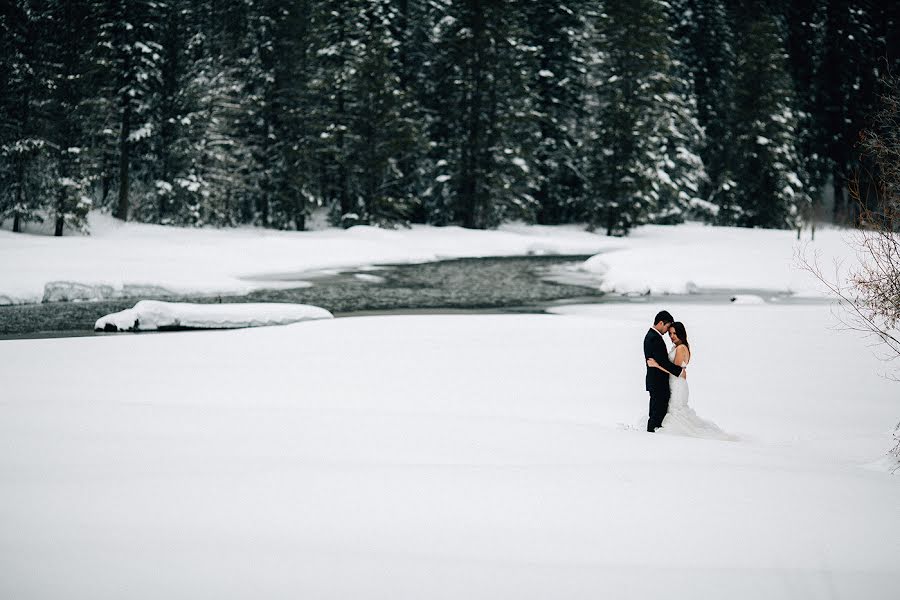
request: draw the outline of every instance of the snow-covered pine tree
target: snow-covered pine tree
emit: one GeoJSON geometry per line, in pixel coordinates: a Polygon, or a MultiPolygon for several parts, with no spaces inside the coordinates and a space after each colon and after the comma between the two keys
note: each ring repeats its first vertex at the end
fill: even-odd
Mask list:
{"type": "Polygon", "coordinates": [[[490,0],[438,0],[433,3],[431,44],[435,51],[430,78],[431,86],[426,106],[432,117],[430,121],[431,160],[434,167],[429,204],[452,222],[475,228],[491,227],[508,218],[532,219],[538,207],[534,197],[538,178],[532,156],[539,139],[539,130],[533,104],[534,94],[529,87],[537,70],[537,48],[527,43],[527,16],[520,5],[490,0]]]}
{"type": "Polygon", "coordinates": [[[704,142],[699,152],[708,176],[701,188],[700,197],[713,205],[719,222],[731,222],[731,207],[735,206],[737,186],[734,170],[736,158],[732,150],[735,73],[736,63],[732,22],[723,0],[673,0],[672,5],[676,40],[681,40],[677,47],[679,58],[686,66],[693,81],[697,107],[697,119],[704,132],[704,142]]]}
{"type": "MultiPolygon", "coordinates": [[[[847,183],[861,166],[857,145],[859,133],[866,125],[877,104],[879,79],[884,72],[900,65],[896,65],[898,50],[887,45],[892,35],[885,27],[890,23],[897,23],[897,3],[868,0],[825,0],[822,60],[816,84],[817,115],[823,125],[817,129],[825,135],[818,145],[824,148],[829,164],[834,199],[833,216],[835,221],[854,220],[856,209],[847,194],[847,183]]],[[[868,178],[864,176],[862,183],[865,187],[868,178]]]]}
{"type": "Polygon", "coordinates": [[[279,169],[275,179],[275,192],[279,201],[280,226],[302,230],[306,228],[306,220],[312,210],[321,204],[315,185],[316,180],[314,152],[317,141],[316,132],[311,115],[311,96],[310,85],[313,75],[314,63],[309,49],[313,39],[310,22],[315,0],[303,0],[284,6],[275,48],[272,103],[277,116],[274,123],[275,136],[280,141],[277,150],[279,169]]]}
{"type": "Polygon", "coordinates": [[[788,58],[787,64],[791,74],[796,94],[798,150],[802,164],[803,185],[811,201],[805,206],[800,206],[800,219],[807,222],[813,219],[814,205],[820,202],[830,169],[823,142],[828,137],[823,128],[824,122],[817,113],[821,100],[821,89],[818,84],[823,68],[829,69],[833,67],[824,64],[822,51],[824,43],[826,1],[820,0],[795,0],[784,4],[786,43],[788,58]]]}
{"type": "Polygon", "coordinates": [[[111,180],[115,180],[117,191],[114,212],[115,217],[127,221],[131,208],[133,187],[139,188],[134,196],[139,200],[154,196],[146,193],[151,181],[148,173],[150,137],[158,135],[162,53],[158,39],[161,34],[162,4],[154,0],[99,0],[99,31],[92,70],[100,89],[95,106],[94,134],[99,152],[105,198],[111,180]],[[115,165],[110,165],[110,155],[115,157],[115,165]],[[115,145],[109,143],[114,135],[115,145]]]}
{"type": "Polygon", "coordinates": [[[158,130],[151,140],[151,154],[154,160],[148,166],[152,183],[148,190],[153,199],[142,202],[142,219],[163,224],[205,224],[200,207],[204,187],[201,179],[195,177],[191,170],[192,155],[196,152],[195,143],[199,122],[198,94],[203,93],[194,86],[203,71],[206,59],[203,54],[202,37],[195,37],[199,34],[198,10],[212,9],[205,1],[195,4],[186,0],[168,0],[161,8],[159,40],[161,58],[159,62],[160,78],[158,109],[158,130]]]}
{"type": "Polygon", "coordinates": [[[409,218],[417,198],[411,194],[415,188],[409,185],[410,172],[403,171],[413,167],[416,157],[423,148],[420,128],[415,119],[418,109],[412,96],[403,84],[400,73],[399,43],[394,35],[400,15],[388,0],[370,0],[364,8],[359,23],[360,41],[357,45],[357,68],[350,85],[354,97],[352,126],[356,133],[351,137],[350,154],[353,158],[351,174],[352,194],[358,198],[363,211],[362,218],[363,222],[378,223],[404,222],[409,218]]]}
{"type": "Polygon", "coordinates": [[[85,99],[93,92],[86,87],[84,75],[96,31],[90,0],[47,0],[44,4],[44,34],[40,45],[46,56],[45,74],[49,93],[46,105],[47,137],[51,142],[56,178],[48,192],[52,200],[47,201],[56,236],[62,236],[66,228],[85,231],[87,227],[86,216],[92,204],[90,190],[93,173],[90,168],[84,132],[89,106],[85,99]]]}
{"type": "Polygon", "coordinates": [[[54,146],[48,138],[47,116],[45,110],[50,93],[47,77],[47,54],[42,42],[47,16],[36,1],[18,0],[6,5],[0,16],[0,222],[11,220],[13,231],[20,232],[25,223],[42,221],[55,176],[54,146]]]}
{"type": "Polygon", "coordinates": [[[591,154],[591,195],[590,216],[593,227],[604,227],[608,235],[627,233],[633,226],[650,220],[664,222],[680,221],[689,211],[703,207],[699,194],[705,175],[698,153],[703,133],[697,124],[691,82],[686,79],[675,58],[674,44],[671,38],[666,3],[659,0],[609,0],[597,22],[598,51],[595,68],[597,114],[591,154]]]}
{"type": "Polygon", "coordinates": [[[313,22],[318,37],[310,53],[317,66],[311,88],[316,100],[315,124],[319,129],[317,152],[324,195],[332,209],[333,220],[346,227],[359,223],[391,223],[409,220],[416,201],[415,164],[423,146],[420,126],[415,118],[421,114],[409,89],[413,80],[408,73],[404,82],[402,45],[396,37],[405,16],[388,0],[345,0],[318,4],[313,22]]]}
{"type": "Polygon", "coordinates": [[[584,217],[583,195],[585,166],[581,141],[583,123],[585,117],[586,59],[589,52],[590,37],[587,21],[597,17],[591,3],[584,0],[571,0],[561,3],[542,0],[527,4],[524,9],[528,20],[527,45],[537,48],[537,70],[530,73],[532,79],[530,86],[534,94],[534,112],[532,116],[537,120],[540,137],[533,158],[538,181],[535,199],[538,205],[537,222],[548,224],[574,221],[584,217]]]}
{"type": "Polygon", "coordinates": [[[402,113],[415,127],[416,143],[414,147],[402,154],[398,161],[398,169],[403,178],[397,184],[403,188],[403,196],[408,199],[409,221],[421,223],[428,222],[424,200],[432,178],[425,174],[430,171],[428,158],[429,142],[427,137],[429,116],[424,109],[425,99],[429,88],[427,75],[430,71],[433,56],[429,33],[428,18],[430,12],[429,1],[392,0],[391,4],[395,13],[395,18],[391,19],[392,34],[396,44],[396,73],[399,79],[399,88],[404,99],[402,113]]]}
{"type": "Polygon", "coordinates": [[[237,68],[236,77],[243,87],[243,115],[237,124],[252,159],[243,171],[250,195],[243,209],[244,217],[266,227],[303,229],[308,212],[315,201],[311,188],[312,172],[309,160],[310,117],[306,113],[306,95],[311,75],[307,52],[310,44],[308,27],[312,20],[312,7],[320,3],[308,2],[283,3],[277,0],[251,0],[236,3],[234,14],[238,16],[243,8],[244,14],[238,25],[238,50],[235,54],[237,68]]]}
{"type": "Polygon", "coordinates": [[[230,53],[239,49],[228,44],[234,39],[229,33],[228,19],[233,16],[230,9],[233,4],[206,0],[172,0],[164,5],[160,39],[162,51],[158,135],[153,136],[150,153],[155,158],[148,167],[152,184],[148,190],[148,201],[143,204],[143,218],[165,224],[232,226],[241,222],[240,205],[251,196],[245,171],[253,162],[238,123],[245,112],[243,86],[239,83],[237,61],[230,53]]]}
{"type": "Polygon", "coordinates": [[[663,115],[659,123],[664,145],[659,148],[659,158],[657,164],[657,173],[662,182],[658,211],[650,216],[652,221],[660,223],[677,223],[689,218],[710,221],[716,215],[717,207],[706,199],[705,192],[709,181],[703,158],[703,151],[706,146],[705,130],[699,123],[699,112],[693,73],[685,58],[686,53],[684,48],[690,44],[679,32],[682,15],[679,8],[668,2],[663,5],[666,9],[667,33],[671,44],[668,82],[670,87],[662,97],[669,109],[663,115]]]}
{"type": "Polygon", "coordinates": [[[797,119],[791,78],[787,72],[782,35],[776,18],[761,11],[752,9],[743,17],[738,42],[738,60],[739,68],[735,97],[735,124],[736,178],[739,182],[735,220],[739,226],[781,228],[795,226],[800,209],[808,204],[809,198],[803,186],[803,165],[796,146],[798,142],[797,119]]]}
{"type": "MultiPolygon", "coordinates": [[[[459,128],[458,115],[455,119],[453,101],[446,94],[448,82],[456,81],[456,63],[446,58],[447,39],[454,35],[453,31],[457,26],[457,19],[449,13],[450,3],[446,0],[430,0],[416,4],[419,10],[413,13],[412,22],[414,38],[421,57],[418,65],[413,64],[411,76],[406,77],[414,82],[416,96],[423,110],[427,142],[427,148],[418,165],[417,177],[421,186],[421,200],[414,218],[417,222],[446,225],[454,222],[456,207],[456,184],[454,174],[458,166],[461,148],[457,141],[459,128]]],[[[404,52],[412,52],[411,48],[404,48],[404,52]]]]}
{"type": "Polygon", "coordinates": [[[350,84],[356,72],[356,61],[354,27],[361,4],[352,0],[329,0],[316,3],[312,12],[311,26],[315,36],[310,45],[309,52],[313,61],[310,88],[312,99],[312,127],[319,131],[318,142],[314,148],[318,185],[323,202],[329,206],[333,222],[349,226],[359,222],[362,208],[353,196],[350,181],[351,169],[349,147],[351,143],[352,129],[350,104],[354,101],[350,84]]]}

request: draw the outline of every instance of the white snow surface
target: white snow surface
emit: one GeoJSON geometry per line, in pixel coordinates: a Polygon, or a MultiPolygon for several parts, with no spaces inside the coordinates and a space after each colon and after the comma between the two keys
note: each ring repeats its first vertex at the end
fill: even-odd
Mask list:
{"type": "Polygon", "coordinates": [[[367,226],[304,232],[275,231],[257,228],[216,229],[181,228],[122,222],[97,212],[90,214],[91,235],[56,238],[45,235],[16,234],[0,229],[0,304],[71,300],[86,300],[153,295],[246,293],[258,288],[301,287],[298,274],[317,269],[354,267],[376,264],[420,262],[463,257],[544,254],[592,254],[612,245],[615,241],[586,231],[577,226],[542,227],[509,224],[492,231],[470,230],[458,227],[413,226],[409,229],[390,230],[367,226]]]}
{"type": "Polygon", "coordinates": [[[95,330],[106,330],[111,327],[118,331],[152,331],[169,328],[222,329],[283,325],[310,320],[334,318],[330,312],[322,308],[310,305],[283,303],[213,303],[209,304],[168,302],[148,300],[141,300],[132,308],[101,317],[95,324],[95,330]]]}
{"type": "Polygon", "coordinates": [[[618,248],[596,255],[584,263],[581,269],[595,277],[604,291],[628,294],[683,294],[706,290],[753,290],[788,293],[805,297],[827,297],[827,291],[817,279],[800,267],[800,257],[816,258],[826,277],[844,281],[848,270],[859,264],[857,255],[852,249],[847,231],[825,228],[816,232],[815,241],[811,241],[809,231],[805,230],[799,243],[796,230],[771,230],[708,226],[694,223],[675,226],[646,226],[635,229],[618,248]]]}
{"type": "Polygon", "coordinates": [[[679,304],[667,307],[641,304],[559,308],[559,315],[401,316],[322,320],[282,327],[159,335],[0,341],[0,597],[90,599],[303,598],[428,599],[765,598],[893,599],[900,584],[900,478],[874,467],[889,446],[898,411],[897,384],[880,376],[884,367],[854,333],[835,329],[829,306],[679,304]],[[692,408],[738,438],[736,442],[654,435],[626,427],[647,410],[641,342],[653,314],[662,307],[686,323],[694,355],[689,371],[692,408]]]}

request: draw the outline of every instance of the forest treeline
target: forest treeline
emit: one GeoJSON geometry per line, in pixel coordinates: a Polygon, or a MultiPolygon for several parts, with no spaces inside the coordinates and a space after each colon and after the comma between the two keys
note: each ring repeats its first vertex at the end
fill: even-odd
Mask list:
{"type": "Polygon", "coordinates": [[[848,219],[847,180],[865,164],[854,142],[877,106],[880,77],[898,65],[898,3],[872,0],[520,0],[9,0],[0,13],[0,220],[17,232],[27,222],[50,219],[57,234],[86,227],[87,211],[102,207],[122,219],[164,224],[229,226],[251,224],[280,229],[304,229],[311,211],[324,206],[338,225],[428,223],[487,228],[512,218],[545,224],[581,222],[616,235],[645,222],[670,223],[690,219],[752,227],[792,227],[811,216],[826,191],[834,196],[832,219],[848,219]]]}

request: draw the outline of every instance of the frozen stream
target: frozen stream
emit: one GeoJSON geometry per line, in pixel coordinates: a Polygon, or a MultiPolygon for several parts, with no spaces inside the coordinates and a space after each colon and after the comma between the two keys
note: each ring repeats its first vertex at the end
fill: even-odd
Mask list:
{"type": "MultiPolygon", "coordinates": [[[[587,281],[560,281],[554,275],[572,270],[588,256],[530,256],[525,257],[475,258],[416,264],[371,267],[359,270],[309,272],[268,276],[259,280],[296,281],[298,287],[289,289],[261,290],[243,296],[189,297],[165,298],[172,300],[198,302],[290,302],[311,304],[325,308],[339,316],[363,313],[388,313],[474,311],[536,311],[560,301],[598,301],[603,295],[587,281]]],[[[60,302],[0,307],[0,338],[49,337],[92,334],[94,322],[104,315],[131,307],[140,297],[96,302],[60,302]]]]}
{"type": "MultiPolygon", "coordinates": [[[[327,309],[339,317],[362,314],[404,314],[430,312],[538,312],[562,304],[608,302],[634,302],[671,305],[686,301],[697,302],[727,303],[734,294],[754,294],[769,302],[818,302],[810,299],[791,299],[787,294],[753,290],[703,290],[693,294],[661,297],[641,295],[627,296],[604,294],[598,290],[598,280],[578,268],[588,256],[545,256],[470,258],[416,264],[390,265],[357,269],[288,273],[258,277],[257,281],[296,282],[295,288],[259,290],[243,296],[186,296],[157,298],[204,303],[223,302],[285,302],[311,304],[327,309]]],[[[134,306],[136,301],[150,296],[94,302],[55,302],[26,305],[0,306],[0,339],[93,335],[93,325],[99,317],[134,306]]]]}

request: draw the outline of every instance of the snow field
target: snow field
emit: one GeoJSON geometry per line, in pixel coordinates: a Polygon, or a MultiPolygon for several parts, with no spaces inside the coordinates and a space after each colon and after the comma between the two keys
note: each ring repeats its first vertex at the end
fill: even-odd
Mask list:
{"type": "Polygon", "coordinates": [[[21,598],[534,598],[892,598],[900,581],[899,479],[864,467],[886,451],[897,412],[896,385],[877,376],[883,366],[854,335],[829,328],[833,321],[827,306],[683,305],[668,307],[687,327],[695,358],[689,370],[692,407],[742,440],[725,442],[648,434],[627,429],[647,408],[640,343],[657,307],[637,304],[562,308],[554,315],[360,317],[240,331],[0,342],[5,388],[0,415],[0,597],[21,598]]]}

